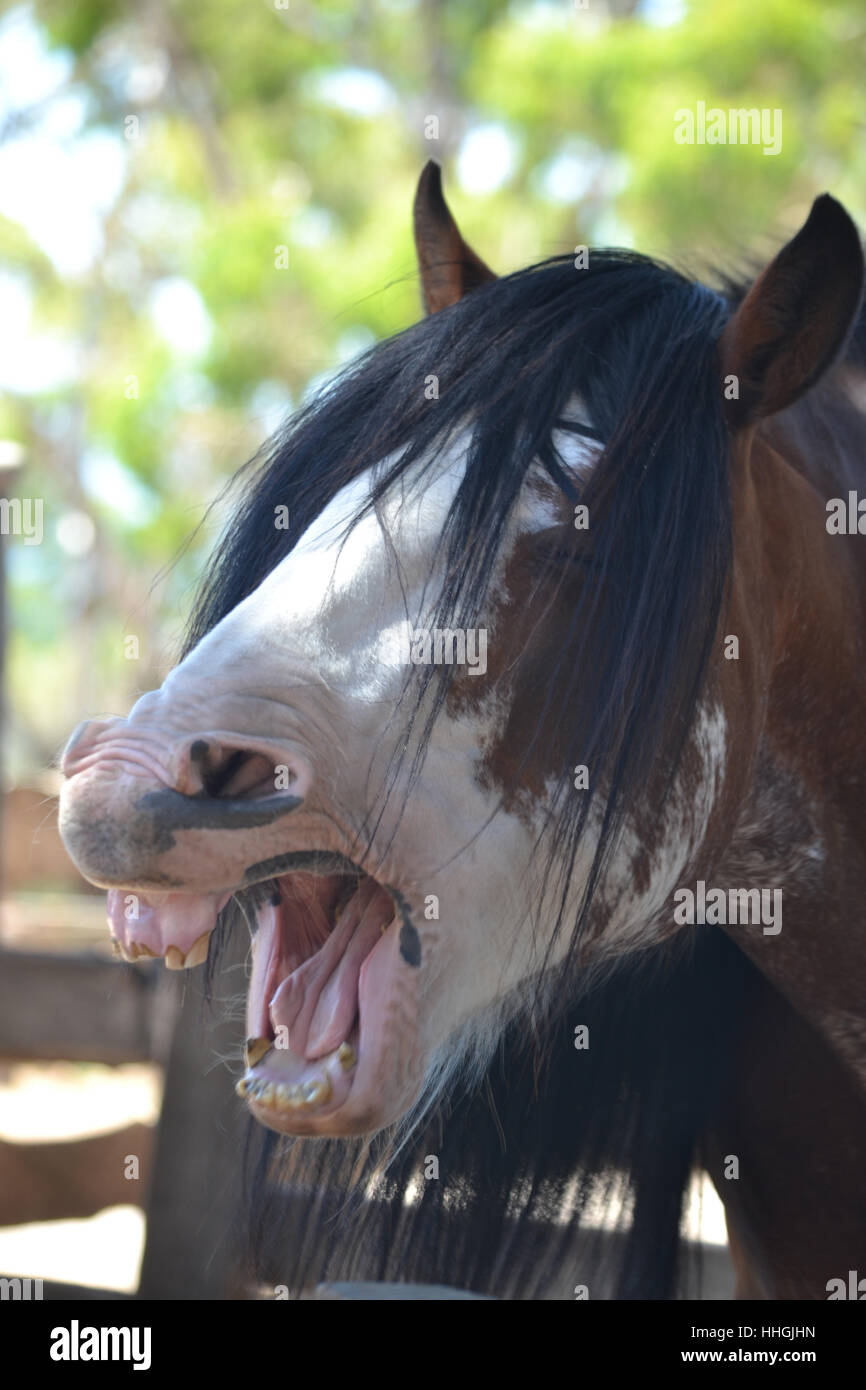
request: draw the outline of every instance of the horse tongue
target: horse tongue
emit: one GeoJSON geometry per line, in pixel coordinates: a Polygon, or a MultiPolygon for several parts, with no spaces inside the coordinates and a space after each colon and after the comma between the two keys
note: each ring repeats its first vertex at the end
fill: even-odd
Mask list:
{"type": "Polygon", "coordinates": [[[369,913],[356,929],[344,954],[322,989],[311,1021],[304,1051],[309,1060],[319,1058],[334,1050],[349,1036],[358,1008],[358,982],[363,962],[379,941],[387,923],[369,913]]]}
{"type": "Polygon", "coordinates": [[[274,1029],[285,1026],[291,1052],[312,1061],[325,1056],[348,1038],[358,1010],[358,982],[363,962],[377,944],[383,931],[393,917],[393,905],[385,890],[368,885],[356,893],[340,914],[334,929],[320,949],[284,978],[270,1000],[270,1020],[274,1029]]]}
{"type": "Polygon", "coordinates": [[[231,897],[231,892],[212,895],[201,895],[177,893],[155,893],[146,896],[140,893],[111,890],[107,896],[107,910],[110,932],[125,959],[134,960],[142,956],[165,957],[167,968],[176,969],[198,965],[206,959],[209,935],[215,926],[218,914],[231,897]]]}

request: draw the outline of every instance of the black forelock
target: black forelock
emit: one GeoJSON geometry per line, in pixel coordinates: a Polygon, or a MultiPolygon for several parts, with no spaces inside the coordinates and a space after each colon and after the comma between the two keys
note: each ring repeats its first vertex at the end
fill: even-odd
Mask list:
{"type": "Polygon", "coordinates": [[[633,426],[660,384],[666,401],[693,415],[697,404],[688,398],[689,381],[682,376],[684,348],[702,345],[702,365],[726,318],[726,298],[646,257],[627,251],[592,251],[588,268],[576,270],[570,257],[556,257],[485,285],[455,304],[370,349],[317,392],[237,475],[238,509],[219,544],[188,628],[185,652],[264,580],[343,485],[396,451],[401,455],[380,481],[379,493],[417,460],[434,454],[453,433],[471,420],[478,424],[472,464],[452,528],[454,544],[462,549],[476,539],[465,529],[481,499],[490,504],[484,531],[496,531],[496,507],[518,486],[534,453],[545,444],[564,404],[575,390],[584,397],[597,430],[607,439],[633,426]],[[291,523],[285,530],[274,527],[275,507],[287,506],[291,523]],[[424,387],[432,375],[438,379],[438,397],[429,399],[424,387]]]}

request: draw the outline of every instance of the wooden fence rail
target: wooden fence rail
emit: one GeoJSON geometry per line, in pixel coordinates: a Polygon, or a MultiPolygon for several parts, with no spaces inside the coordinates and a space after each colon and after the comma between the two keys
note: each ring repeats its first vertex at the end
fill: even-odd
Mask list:
{"type": "Polygon", "coordinates": [[[100,1062],[114,1064],[152,1060],[154,1055],[153,1026],[155,997],[163,967],[160,962],[148,962],[140,966],[125,965],[91,954],[71,954],[2,950],[0,954],[0,1060],[56,1060],[100,1062]]]}
{"type": "MultiPolygon", "coordinates": [[[[241,1024],[224,1019],[208,1027],[198,976],[165,971],[160,961],[130,966],[92,954],[60,954],[0,949],[0,1061],[154,1062],[163,1068],[165,1088],[157,1127],[139,1125],[82,1140],[43,1144],[0,1144],[0,1222],[44,1220],[86,1215],[119,1202],[136,1202],[146,1209],[147,1226],[138,1297],[193,1300],[246,1296],[231,1232],[239,1204],[243,1143],[243,1114],[233,1095],[233,1072],[221,1059],[240,1054],[241,1024]],[[138,1184],[124,1179],[123,1164],[129,1153],[141,1158],[138,1184]]],[[[92,1289],[88,1296],[114,1298],[117,1291],[92,1289]]],[[[244,959],[240,944],[232,965],[244,959]]]]}

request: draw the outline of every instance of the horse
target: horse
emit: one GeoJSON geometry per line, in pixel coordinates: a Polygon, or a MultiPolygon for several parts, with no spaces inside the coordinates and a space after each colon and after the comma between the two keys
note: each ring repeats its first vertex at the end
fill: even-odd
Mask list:
{"type": "Polygon", "coordinates": [[[62,754],[61,835],[80,872],[107,891],[110,929],[119,953],[218,972],[221,945],[250,926],[245,1065],[236,1085],[256,1135],[251,1223],[287,1287],[302,1289],[323,1278],[423,1280],[504,1298],[673,1298],[692,1289],[682,1236],[686,1195],[695,1172],[709,1173],[724,1205],[739,1298],[821,1299],[866,1256],[866,1022],[864,654],[866,575],[863,264],[861,241],[848,212],[826,193],[757,279],[706,285],[638,252],[591,248],[497,277],[460,235],[432,161],[419,180],[413,217],[425,316],[322,384],[240,474],[231,518],[200,588],[178,664],[126,716],[84,721],[62,754]],[[286,1192],[302,1210],[289,1239],[277,1213],[286,1192]]]}

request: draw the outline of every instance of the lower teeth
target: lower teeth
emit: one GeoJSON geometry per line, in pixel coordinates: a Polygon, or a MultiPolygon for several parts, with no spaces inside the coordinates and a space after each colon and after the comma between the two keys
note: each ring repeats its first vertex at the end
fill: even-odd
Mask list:
{"type": "MultiPolygon", "coordinates": [[[[238,1082],[235,1089],[238,1096],[270,1109],[280,1111],[309,1111],[319,1108],[332,1097],[332,1083],[326,1070],[302,1083],[287,1084],[251,1077],[249,1073],[238,1082]]],[[[356,1064],[357,1058],[355,1050],[349,1043],[342,1043],[335,1055],[343,1071],[350,1071],[356,1064]]],[[[259,1049],[258,1045],[268,1041],[264,1039],[249,1039],[247,1046],[247,1066],[254,1066],[268,1048],[259,1049]],[[251,1042],[258,1046],[250,1047],[251,1042]]]]}

